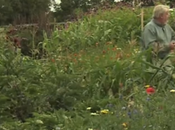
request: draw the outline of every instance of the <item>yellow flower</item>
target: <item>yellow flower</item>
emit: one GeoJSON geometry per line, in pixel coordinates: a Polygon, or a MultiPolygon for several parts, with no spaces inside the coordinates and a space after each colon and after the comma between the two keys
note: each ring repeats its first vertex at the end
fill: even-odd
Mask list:
{"type": "Polygon", "coordinates": [[[123,123],[122,126],[126,128],[127,126],[128,128],[128,124],[127,123],[123,123]]]}
{"type": "Polygon", "coordinates": [[[88,130],[94,130],[92,128],[88,128],[88,130]]]}
{"type": "Polygon", "coordinates": [[[150,86],[151,85],[146,85],[145,88],[149,88],[150,86]]]}
{"type": "Polygon", "coordinates": [[[91,110],[91,107],[88,107],[87,110],[91,110]]]}
{"type": "Polygon", "coordinates": [[[128,124],[127,123],[123,123],[122,125],[124,129],[124,130],[128,130],[128,124]]]}
{"type": "Polygon", "coordinates": [[[170,90],[171,93],[175,93],[175,90],[170,90]]]}
{"type": "Polygon", "coordinates": [[[109,112],[109,110],[107,109],[103,109],[105,110],[101,110],[100,113],[103,114],[108,114],[109,112]]]}

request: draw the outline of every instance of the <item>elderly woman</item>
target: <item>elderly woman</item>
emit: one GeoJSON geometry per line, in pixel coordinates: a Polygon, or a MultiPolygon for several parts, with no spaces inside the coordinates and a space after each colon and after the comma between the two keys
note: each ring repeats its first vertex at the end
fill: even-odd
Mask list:
{"type": "MultiPolygon", "coordinates": [[[[142,35],[142,46],[144,50],[151,49],[151,58],[149,59],[152,63],[156,65],[160,65],[163,61],[164,57],[165,59],[175,47],[175,33],[173,29],[167,24],[169,17],[169,7],[164,5],[157,5],[156,7],[155,5],[153,12],[153,16],[152,20],[148,23],[146,25],[144,28],[142,35]]],[[[171,64],[170,60],[168,60],[163,64],[166,65],[171,65],[171,64]]]]}

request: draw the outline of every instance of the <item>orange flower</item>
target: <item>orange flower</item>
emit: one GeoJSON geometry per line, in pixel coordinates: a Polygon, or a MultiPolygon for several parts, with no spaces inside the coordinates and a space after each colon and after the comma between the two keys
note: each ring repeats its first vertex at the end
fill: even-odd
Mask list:
{"type": "Polygon", "coordinates": [[[54,64],[55,60],[56,59],[51,59],[51,63],[52,61],[54,64]]]}
{"type": "Polygon", "coordinates": [[[79,55],[75,53],[74,55],[75,57],[79,55]]]}
{"type": "Polygon", "coordinates": [[[116,51],[117,50],[116,47],[112,47],[114,48],[111,50],[116,51]]]}
{"type": "Polygon", "coordinates": [[[105,52],[107,51],[103,50],[103,54],[107,53],[105,52]]]}
{"type": "Polygon", "coordinates": [[[119,54],[116,54],[116,59],[121,59],[122,58],[122,54],[121,53],[117,53],[119,54]]]}

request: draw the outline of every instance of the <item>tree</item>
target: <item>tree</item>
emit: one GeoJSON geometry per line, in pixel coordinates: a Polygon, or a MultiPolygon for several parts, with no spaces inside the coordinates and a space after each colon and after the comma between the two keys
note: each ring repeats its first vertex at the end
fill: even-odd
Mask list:
{"type": "Polygon", "coordinates": [[[11,22],[12,20],[12,18],[13,14],[12,16],[13,8],[12,9],[11,4],[6,0],[0,0],[0,25],[5,24],[7,22],[11,22]]]}
{"type": "Polygon", "coordinates": [[[55,8],[56,12],[54,13],[56,17],[60,17],[58,18],[62,20],[68,19],[68,17],[73,16],[74,10],[76,9],[80,9],[84,11],[84,12],[88,11],[88,9],[96,5],[100,4],[101,0],[61,0],[61,4],[54,7],[57,7],[55,8]]]}
{"type": "MultiPolygon", "coordinates": [[[[44,12],[48,12],[50,10],[49,7],[51,3],[51,0],[0,0],[0,6],[1,4],[0,11],[0,17],[1,15],[0,19],[4,19],[3,21],[6,23],[11,23],[15,21],[16,20],[22,22],[22,21],[26,23],[27,22],[31,22],[35,20],[35,19],[39,19],[41,14],[42,15],[46,13],[44,12]]],[[[2,22],[1,23],[2,25],[2,22]]]]}
{"type": "MultiPolygon", "coordinates": [[[[26,1],[22,0],[16,0],[18,4],[17,10],[18,14],[16,15],[20,18],[24,18],[26,21],[31,22],[36,20],[34,19],[37,19],[41,14],[45,14],[44,13],[49,11],[50,1],[51,0],[24,0],[26,1]]],[[[10,2],[12,2],[12,6],[14,10],[16,8],[16,6],[13,6],[15,1],[14,0],[10,2]]]]}

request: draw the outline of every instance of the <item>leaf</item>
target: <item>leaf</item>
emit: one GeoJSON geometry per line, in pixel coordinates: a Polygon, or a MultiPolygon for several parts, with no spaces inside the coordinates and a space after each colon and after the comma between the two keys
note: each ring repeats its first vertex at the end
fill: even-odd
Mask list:
{"type": "Polygon", "coordinates": [[[104,36],[110,35],[108,34],[113,30],[109,29],[104,32],[104,36]]]}

